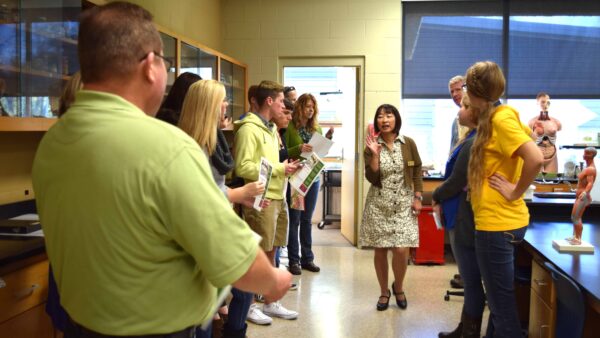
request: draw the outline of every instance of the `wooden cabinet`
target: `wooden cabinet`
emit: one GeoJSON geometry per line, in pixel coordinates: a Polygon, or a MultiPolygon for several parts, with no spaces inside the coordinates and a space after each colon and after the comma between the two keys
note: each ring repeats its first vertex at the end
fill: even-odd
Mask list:
{"type": "Polygon", "coordinates": [[[529,327],[529,337],[545,337],[550,338],[554,336],[556,309],[556,299],[553,281],[549,272],[538,261],[533,260],[532,265],[531,288],[530,304],[529,327]]]}
{"type": "MultiPolygon", "coordinates": [[[[81,11],[81,4],[74,7],[67,6],[64,1],[54,0],[39,2],[8,0],[2,2],[0,17],[0,51],[0,116],[0,131],[33,131],[46,130],[54,121],[43,121],[43,118],[52,118],[58,109],[58,101],[64,85],[71,75],[79,69],[77,52],[78,17],[81,11]]],[[[69,2],[71,6],[78,2],[69,2]]]]}
{"type": "Polygon", "coordinates": [[[567,192],[571,191],[571,189],[576,187],[577,183],[573,183],[570,185],[566,183],[548,184],[544,184],[536,182],[532,184],[536,186],[536,188],[535,192],[567,192]]]}
{"type": "Polygon", "coordinates": [[[193,73],[198,75],[203,79],[208,79],[217,80],[223,83],[226,89],[226,97],[229,102],[228,109],[226,115],[231,117],[235,120],[239,118],[248,108],[246,104],[247,100],[247,65],[206,46],[201,43],[175,33],[165,28],[158,26],[163,42],[163,52],[165,56],[174,59],[176,66],[168,72],[167,93],[177,76],[185,72],[193,73]]]}
{"type": "Polygon", "coordinates": [[[0,337],[25,338],[36,338],[53,337],[53,328],[50,319],[44,309],[48,291],[48,260],[42,260],[10,272],[0,274],[0,337]]]}

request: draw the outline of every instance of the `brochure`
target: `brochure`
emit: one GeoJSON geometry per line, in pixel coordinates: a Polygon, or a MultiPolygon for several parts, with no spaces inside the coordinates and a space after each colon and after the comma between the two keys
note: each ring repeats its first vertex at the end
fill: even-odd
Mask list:
{"type": "Polygon", "coordinates": [[[300,195],[305,196],[309,189],[312,185],[318,178],[321,172],[324,168],[324,163],[316,153],[312,152],[309,156],[303,163],[302,168],[295,173],[289,180],[290,184],[300,195]]]}
{"type": "Polygon", "coordinates": [[[256,196],[253,206],[257,211],[261,211],[265,200],[272,173],[272,167],[266,158],[262,157],[260,162],[258,182],[264,183],[265,187],[263,194],[256,196]]]}
{"type": "MultiPolygon", "coordinates": [[[[313,150],[312,152],[316,153],[320,157],[325,157],[329,151],[333,144],[333,142],[317,132],[314,132],[308,144],[312,146],[313,150]]],[[[303,152],[300,156],[307,159],[310,157],[311,152],[303,152]]]]}
{"type": "Polygon", "coordinates": [[[433,213],[434,222],[435,220],[436,229],[440,230],[443,229],[443,223],[441,215],[439,211],[442,209],[440,208],[434,208],[432,215],[433,213]]]}

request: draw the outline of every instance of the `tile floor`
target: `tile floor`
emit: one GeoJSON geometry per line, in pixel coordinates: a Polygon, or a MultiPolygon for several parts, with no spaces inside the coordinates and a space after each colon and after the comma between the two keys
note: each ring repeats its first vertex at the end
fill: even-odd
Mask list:
{"type": "MultiPolygon", "coordinates": [[[[341,235],[339,229],[327,227],[322,231],[313,226],[313,249],[316,257],[315,262],[323,269],[318,273],[305,272],[300,276],[293,276],[299,285],[298,291],[289,291],[281,303],[288,308],[299,311],[299,318],[291,321],[275,318],[271,326],[261,326],[250,323],[247,333],[249,337],[308,337],[312,338],[363,337],[437,337],[438,331],[453,329],[458,322],[463,302],[461,297],[451,297],[450,301],[444,301],[444,295],[449,286],[449,280],[457,270],[455,263],[450,262],[440,266],[409,265],[405,282],[405,290],[408,302],[407,310],[398,309],[392,297],[388,311],[377,312],[375,307],[379,294],[379,289],[374,271],[372,250],[359,250],[348,243],[341,235]]],[[[482,331],[484,334],[488,314],[486,309],[482,331]]]]}

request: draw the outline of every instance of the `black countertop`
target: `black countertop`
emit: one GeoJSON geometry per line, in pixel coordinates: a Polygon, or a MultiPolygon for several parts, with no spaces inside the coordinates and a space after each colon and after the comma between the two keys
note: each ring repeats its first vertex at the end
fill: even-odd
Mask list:
{"type": "Polygon", "coordinates": [[[0,236],[0,268],[4,266],[26,258],[40,254],[45,252],[45,247],[44,238],[38,237],[12,236],[0,236]]]}
{"type": "MultiPolygon", "coordinates": [[[[8,265],[45,252],[45,245],[44,238],[40,237],[12,236],[0,235],[0,270],[8,265]]],[[[35,200],[28,200],[4,205],[0,205],[0,219],[9,219],[23,214],[36,213],[35,200]]]]}
{"type": "Polygon", "coordinates": [[[532,222],[528,228],[525,237],[525,245],[541,255],[545,259],[553,263],[560,270],[569,276],[597,301],[600,301],[600,223],[596,222],[592,224],[584,222],[582,237],[585,241],[589,242],[596,248],[595,253],[572,253],[560,252],[552,247],[552,241],[557,240],[564,239],[572,235],[573,227],[571,223],[565,222],[532,222]]]}

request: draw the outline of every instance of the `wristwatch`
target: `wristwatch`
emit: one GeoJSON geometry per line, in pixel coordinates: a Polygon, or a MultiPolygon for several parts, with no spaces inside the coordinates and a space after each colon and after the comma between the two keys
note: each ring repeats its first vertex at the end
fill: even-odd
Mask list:
{"type": "Polygon", "coordinates": [[[419,199],[417,200],[423,201],[423,196],[421,195],[419,196],[414,196],[414,199],[419,199]]]}

